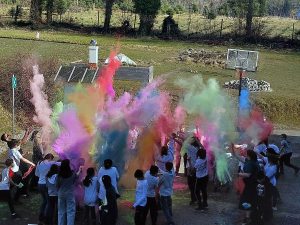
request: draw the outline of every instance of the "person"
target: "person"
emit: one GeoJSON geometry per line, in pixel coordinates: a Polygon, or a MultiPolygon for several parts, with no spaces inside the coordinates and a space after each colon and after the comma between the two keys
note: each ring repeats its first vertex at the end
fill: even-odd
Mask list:
{"type": "Polygon", "coordinates": [[[152,225],[156,225],[157,222],[158,208],[156,196],[156,190],[157,192],[159,178],[158,177],[159,168],[157,166],[153,165],[149,168],[151,169],[145,173],[145,177],[147,181],[148,186],[147,189],[147,202],[145,212],[146,218],[149,211],[150,210],[151,219],[152,225]]]}
{"type": "Polygon", "coordinates": [[[111,177],[107,175],[103,175],[102,178],[102,182],[104,186],[106,195],[104,197],[102,205],[99,206],[100,214],[101,222],[100,220],[100,225],[116,225],[118,216],[117,199],[117,194],[114,187],[113,186],[111,181],[111,177]]]}
{"type": "Polygon", "coordinates": [[[2,179],[0,183],[0,198],[7,202],[8,206],[10,210],[11,216],[13,218],[17,218],[17,214],[16,214],[14,206],[14,202],[12,198],[12,192],[11,194],[12,189],[11,187],[12,185],[17,186],[19,186],[18,185],[14,183],[9,175],[12,171],[11,170],[13,166],[13,160],[9,158],[7,160],[6,158],[5,164],[6,168],[3,169],[2,174],[2,179]]]}
{"type": "Polygon", "coordinates": [[[281,154],[280,159],[280,174],[284,174],[284,165],[283,167],[284,163],[286,166],[291,168],[294,169],[295,173],[297,175],[300,169],[300,168],[292,164],[291,163],[290,161],[293,153],[292,150],[290,142],[287,139],[287,135],[285,134],[281,134],[281,146],[280,150],[281,154]]]}
{"type": "Polygon", "coordinates": [[[48,192],[48,196],[46,212],[46,224],[49,225],[53,225],[55,220],[56,217],[57,219],[57,212],[58,196],[58,192],[56,184],[56,180],[59,172],[59,166],[56,164],[52,164],[46,176],[46,185],[48,192]]]}
{"type": "Polygon", "coordinates": [[[272,203],[272,186],[268,178],[264,173],[264,171],[259,171],[257,175],[257,179],[255,182],[256,186],[256,192],[254,196],[251,197],[254,198],[254,204],[252,208],[251,219],[251,224],[260,225],[265,225],[264,221],[268,221],[273,218],[272,203]]]}
{"type": "Polygon", "coordinates": [[[208,175],[208,165],[207,161],[206,152],[204,149],[199,149],[197,153],[197,159],[194,165],[194,167],[196,170],[196,175],[195,194],[198,202],[198,206],[197,210],[202,210],[207,208],[208,207],[207,200],[207,186],[209,178],[208,175]],[[202,198],[201,200],[200,190],[202,194],[202,198]]]}
{"type": "Polygon", "coordinates": [[[161,207],[165,216],[168,225],[173,225],[174,223],[173,219],[172,206],[172,200],[173,188],[174,176],[173,167],[173,163],[168,161],[165,165],[166,169],[166,172],[163,172],[162,176],[160,177],[158,186],[160,195],[161,207]]]}
{"type": "Polygon", "coordinates": [[[32,130],[33,129],[29,128],[27,129],[26,129],[25,133],[22,139],[20,140],[19,140],[12,138],[12,135],[7,133],[3,133],[1,136],[1,141],[6,142],[9,149],[10,148],[11,150],[12,146],[11,146],[14,141],[19,141],[19,144],[22,145],[26,143],[30,134],[32,130]]]}
{"type": "Polygon", "coordinates": [[[268,143],[268,142],[267,138],[266,140],[260,141],[257,146],[255,146],[254,150],[255,152],[263,155],[266,156],[268,143]]]}
{"type": "Polygon", "coordinates": [[[197,159],[197,152],[200,146],[198,142],[196,137],[193,137],[191,142],[187,149],[187,181],[190,192],[190,196],[191,200],[190,201],[190,205],[193,205],[197,200],[195,193],[196,175],[195,167],[194,166],[197,159]]]}
{"type": "Polygon", "coordinates": [[[156,164],[159,169],[160,172],[164,172],[166,171],[165,164],[167,162],[173,162],[174,158],[171,152],[170,152],[168,147],[166,146],[162,146],[161,149],[161,153],[160,155],[156,157],[156,164]]]}
{"type": "Polygon", "coordinates": [[[38,163],[35,171],[35,175],[39,178],[38,183],[38,189],[40,193],[42,198],[42,202],[40,207],[39,216],[39,221],[45,221],[46,217],[46,210],[48,198],[48,192],[46,184],[46,176],[48,173],[50,169],[53,164],[57,164],[59,167],[60,165],[62,163],[53,161],[54,157],[51,153],[48,153],[41,162],[38,163]]]}
{"type": "MultiPolygon", "coordinates": [[[[13,165],[12,169],[11,169],[13,173],[12,179],[14,183],[18,184],[23,181],[22,180],[23,175],[20,169],[20,163],[21,161],[32,166],[33,167],[35,167],[35,164],[27,159],[23,157],[19,150],[20,150],[20,141],[15,139],[12,139],[10,143],[10,147],[8,151],[8,158],[10,158],[14,161],[13,165]]],[[[21,189],[18,188],[14,198],[15,201],[18,201],[21,193],[21,189]]],[[[27,189],[27,187],[22,187],[23,189],[27,189]]]]}
{"type": "Polygon", "coordinates": [[[30,139],[33,143],[32,155],[32,159],[33,163],[37,164],[39,162],[43,160],[43,156],[44,154],[42,146],[38,137],[38,131],[33,131],[33,132],[30,139]]]}
{"type": "Polygon", "coordinates": [[[74,192],[75,186],[75,182],[78,178],[79,175],[82,171],[82,167],[80,167],[78,172],[76,173],[75,173],[71,170],[70,163],[69,159],[66,159],[62,160],[60,169],[58,174],[56,183],[58,191],[58,225],[74,225],[75,219],[75,210],[76,212],[75,197],[74,192]]]}
{"type": "Polygon", "coordinates": [[[247,156],[243,157],[235,153],[235,149],[233,144],[232,143],[232,147],[234,155],[238,160],[244,163],[243,169],[242,171],[238,173],[239,177],[242,177],[245,185],[244,189],[240,197],[239,206],[240,210],[245,210],[246,214],[244,219],[243,224],[248,224],[251,220],[250,215],[251,217],[251,211],[254,204],[254,201],[253,196],[255,196],[256,192],[255,182],[256,180],[257,174],[259,170],[259,166],[257,161],[257,157],[256,153],[252,150],[247,150],[247,156]]]}
{"type": "Polygon", "coordinates": [[[95,176],[95,172],[94,168],[88,168],[87,170],[87,174],[85,178],[82,183],[83,183],[84,189],[84,203],[85,207],[84,220],[84,224],[89,224],[90,222],[90,218],[91,216],[92,224],[96,224],[96,220],[95,207],[97,203],[98,190],[99,188],[97,176],[95,176]]]}
{"type": "Polygon", "coordinates": [[[176,141],[175,146],[175,156],[176,162],[175,160],[176,164],[175,169],[176,177],[179,173],[180,166],[181,160],[181,149],[185,138],[184,127],[181,127],[179,131],[177,133],[175,140],[176,141]]]}
{"type": "Polygon", "coordinates": [[[133,205],[133,207],[135,210],[135,215],[134,217],[135,225],[145,225],[146,221],[146,212],[147,196],[147,192],[148,186],[147,181],[144,177],[143,171],[138,169],[138,170],[135,171],[134,176],[137,180],[136,188],[135,201],[133,205]]]}
{"type": "Polygon", "coordinates": [[[116,167],[113,167],[113,163],[111,159],[107,159],[105,160],[104,161],[104,166],[99,169],[98,176],[97,176],[99,184],[100,184],[99,188],[99,192],[98,197],[101,203],[105,197],[106,196],[105,191],[106,190],[103,183],[102,182],[102,178],[105,174],[106,175],[110,176],[111,180],[111,184],[112,184],[118,196],[119,194],[117,186],[117,183],[119,179],[119,175],[118,171],[116,167]]]}

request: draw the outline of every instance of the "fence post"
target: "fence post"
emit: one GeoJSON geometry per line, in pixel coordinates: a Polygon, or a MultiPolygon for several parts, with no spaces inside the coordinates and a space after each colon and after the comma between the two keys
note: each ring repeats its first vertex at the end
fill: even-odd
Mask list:
{"type": "Polygon", "coordinates": [[[99,28],[100,25],[100,12],[98,8],[97,15],[97,22],[99,28]]]}
{"type": "Polygon", "coordinates": [[[223,20],[222,18],[221,23],[220,35],[220,39],[222,36],[223,24],[223,20]]]}
{"type": "Polygon", "coordinates": [[[294,37],[295,27],[294,25],[296,24],[293,23],[292,36],[292,41],[294,41],[294,37]]]}

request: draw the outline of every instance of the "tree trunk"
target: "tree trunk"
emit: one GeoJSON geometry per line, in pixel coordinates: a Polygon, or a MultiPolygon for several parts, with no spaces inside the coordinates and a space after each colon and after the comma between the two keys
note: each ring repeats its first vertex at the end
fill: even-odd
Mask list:
{"type": "Polygon", "coordinates": [[[48,1],[47,4],[46,8],[47,10],[47,24],[53,23],[52,22],[52,17],[54,9],[54,1],[48,1]]]}
{"type": "Polygon", "coordinates": [[[139,33],[142,35],[150,35],[153,27],[155,17],[154,15],[150,15],[140,14],[140,20],[139,33]]]}
{"type": "Polygon", "coordinates": [[[246,34],[247,38],[251,38],[252,34],[252,27],[253,15],[254,5],[254,1],[252,0],[248,0],[247,14],[246,17],[246,34]]]}
{"type": "Polygon", "coordinates": [[[108,32],[110,27],[110,22],[112,14],[112,8],[115,0],[106,0],[105,10],[105,14],[104,29],[105,32],[108,32]]]}
{"type": "Polygon", "coordinates": [[[41,0],[31,0],[30,14],[30,18],[31,20],[34,24],[38,24],[42,22],[42,16],[41,18],[42,12],[41,0]]]}

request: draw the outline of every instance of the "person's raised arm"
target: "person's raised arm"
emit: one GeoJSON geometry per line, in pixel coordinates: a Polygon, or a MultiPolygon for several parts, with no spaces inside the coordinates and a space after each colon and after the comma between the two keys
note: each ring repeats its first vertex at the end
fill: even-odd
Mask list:
{"type": "Polygon", "coordinates": [[[231,146],[231,150],[234,156],[241,162],[245,163],[245,158],[241,156],[238,154],[236,154],[236,151],[238,146],[235,146],[232,142],[231,146]]]}
{"type": "Polygon", "coordinates": [[[35,164],[22,156],[20,159],[24,162],[33,166],[35,166],[35,164]]]}

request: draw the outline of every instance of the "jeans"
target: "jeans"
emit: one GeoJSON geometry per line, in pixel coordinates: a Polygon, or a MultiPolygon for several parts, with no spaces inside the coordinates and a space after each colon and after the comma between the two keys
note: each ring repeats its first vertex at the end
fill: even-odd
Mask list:
{"type": "Polygon", "coordinates": [[[59,196],[58,199],[58,225],[74,225],[75,219],[76,206],[75,203],[75,198],[73,194],[71,194],[67,196],[59,196]]]}
{"type": "Polygon", "coordinates": [[[280,173],[284,174],[282,173],[284,173],[284,169],[283,166],[284,164],[289,167],[294,169],[295,171],[299,169],[299,168],[295,166],[290,163],[290,160],[292,156],[292,152],[288,153],[287,153],[281,156],[280,159],[280,173]]]}
{"type": "Polygon", "coordinates": [[[84,219],[85,223],[84,224],[88,225],[90,221],[90,217],[92,220],[92,222],[95,223],[96,221],[95,206],[91,206],[85,205],[84,208],[85,208],[84,211],[85,209],[84,214],[84,219]],[[90,216],[91,214],[91,217],[90,216]]]}
{"type": "Polygon", "coordinates": [[[146,211],[145,213],[146,217],[147,217],[149,209],[150,209],[150,213],[151,217],[152,225],[156,225],[157,222],[158,208],[157,204],[156,199],[155,197],[147,197],[146,211]]]}
{"type": "Polygon", "coordinates": [[[206,177],[198,178],[196,179],[195,192],[196,197],[198,201],[198,204],[200,208],[203,207],[207,207],[207,192],[208,176],[204,176],[206,177]],[[203,201],[202,201],[200,193],[201,190],[202,195],[203,201]]]}
{"type": "Polygon", "coordinates": [[[42,197],[42,203],[40,207],[39,218],[39,220],[43,220],[45,218],[46,214],[46,210],[48,199],[48,192],[46,184],[38,184],[38,189],[42,197]]]}
{"type": "Polygon", "coordinates": [[[171,196],[161,196],[160,198],[161,202],[161,206],[164,214],[166,218],[168,224],[174,224],[173,220],[172,207],[172,201],[171,196]]]}
{"type": "Polygon", "coordinates": [[[137,206],[135,212],[135,218],[134,216],[135,225],[145,225],[146,221],[146,207],[144,206],[145,207],[141,206],[137,206]]]}
{"type": "Polygon", "coordinates": [[[196,200],[195,189],[196,177],[193,175],[188,175],[187,178],[188,185],[190,192],[191,202],[195,202],[197,199],[196,200]]]}
{"type": "Polygon", "coordinates": [[[7,202],[8,205],[10,210],[11,214],[14,214],[15,212],[14,206],[13,203],[12,195],[10,190],[0,190],[0,195],[1,199],[2,199],[7,202]]]}
{"type": "Polygon", "coordinates": [[[48,196],[47,213],[47,224],[49,225],[53,225],[54,223],[56,217],[57,219],[57,211],[58,197],[56,196],[48,196]]]}

